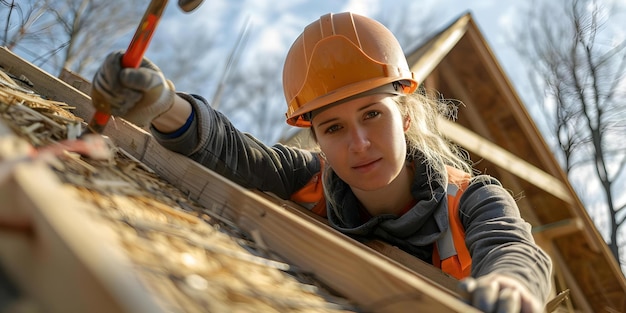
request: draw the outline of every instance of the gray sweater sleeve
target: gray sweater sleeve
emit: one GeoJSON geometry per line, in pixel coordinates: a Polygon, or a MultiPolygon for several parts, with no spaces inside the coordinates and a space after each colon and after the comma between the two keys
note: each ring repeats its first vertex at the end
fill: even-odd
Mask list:
{"type": "Polygon", "coordinates": [[[187,156],[208,168],[241,185],[248,188],[253,188],[272,193],[284,199],[288,199],[293,193],[303,187],[320,169],[318,155],[306,150],[298,149],[279,144],[270,147],[264,144],[249,134],[243,133],[236,129],[224,115],[212,109],[206,100],[198,96],[180,93],[178,94],[192,104],[195,116],[189,129],[176,138],[169,138],[165,135],[152,128],[152,133],[158,142],[166,148],[187,156]]]}
{"type": "Polygon", "coordinates": [[[528,287],[531,292],[545,303],[551,287],[551,261],[548,255],[535,244],[531,231],[531,225],[521,218],[519,210],[513,198],[501,185],[497,180],[488,176],[477,176],[472,182],[460,199],[459,213],[466,232],[466,244],[472,256],[472,277],[478,277],[491,273],[497,273],[516,278],[528,287]]]}

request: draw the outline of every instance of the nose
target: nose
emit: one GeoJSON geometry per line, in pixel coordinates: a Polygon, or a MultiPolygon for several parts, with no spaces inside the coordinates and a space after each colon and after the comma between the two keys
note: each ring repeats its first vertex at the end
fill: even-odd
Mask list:
{"type": "Polygon", "coordinates": [[[350,132],[350,139],[349,150],[352,152],[361,152],[365,151],[370,147],[371,143],[369,139],[368,131],[365,128],[356,126],[350,132]]]}

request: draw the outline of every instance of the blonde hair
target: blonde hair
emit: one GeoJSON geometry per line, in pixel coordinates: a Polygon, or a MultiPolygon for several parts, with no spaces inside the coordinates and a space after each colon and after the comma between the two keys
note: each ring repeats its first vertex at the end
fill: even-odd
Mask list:
{"type": "Polygon", "coordinates": [[[452,119],[456,118],[458,104],[452,101],[437,98],[419,92],[408,95],[402,95],[394,97],[402,115],[410,120],[409,129],[404,133],[407,145],[407,159],[419,158],[434,172],[428,173],[430,180],[435,180],[445,186],[447,182],[447,175],[446,166],[450,166],[472,175],[472,169],[468,153],[457,145],[447,140],[440,132],[438,126],[438,121],[440,117],[452,119]]]}
{"type": "MultiPolygon", "coordinates": [[[[410,119],[409,129],[404,133],[407,146],[407,161],[422,161],[430,172],[426,173],[430,179],[446,186],[448,180],[446,166],[450,166],[472,175],[473,173],[468,153],[457,145],[445,139],[439,130],[436,122],[441,117],[452,119],[456,118],[457,104],[453,101],[441,99],[431,95],[426,95],[422,90],[411,94],[394,96],[393,99],[397,105],[403,117],[410,119]]],[[[336,205],[331,187],[336,180],[340,179],[326,161],[326,167],[324,171],[324,181],[323,186],[326,199],[334,208],[336,205]]],[[[314,132],[311,128],[314,138],[314,132]]]]}

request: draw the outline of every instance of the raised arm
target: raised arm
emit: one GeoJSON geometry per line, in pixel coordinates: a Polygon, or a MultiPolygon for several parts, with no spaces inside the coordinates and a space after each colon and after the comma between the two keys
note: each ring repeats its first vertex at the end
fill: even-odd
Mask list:
{"type": "Polygon", "coordinates": [[[537,246],[531,233],[531,226],[522,219],[514,199],[500,184],[497,180],[487,176],[478,176],[461,197],[460,216],[466,231],[466,243],[472,256],[472,277],[462,282],[461,287],[468,293],[471,304],[486,312],[542,312],[550,290],[551,262],[546,253],[537,246]]]}

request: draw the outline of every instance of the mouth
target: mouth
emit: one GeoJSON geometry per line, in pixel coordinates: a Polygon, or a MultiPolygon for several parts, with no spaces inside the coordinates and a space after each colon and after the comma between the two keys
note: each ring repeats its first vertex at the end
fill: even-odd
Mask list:
{"type": "Polygon", "coordinates": [[[352,169],[359,171],[367,171],[375,166],[378,162],[382,160],[382,158],[378,158],[380,159],[377,159],[360,163],[359,164],[352,167],[352,169]]]}

